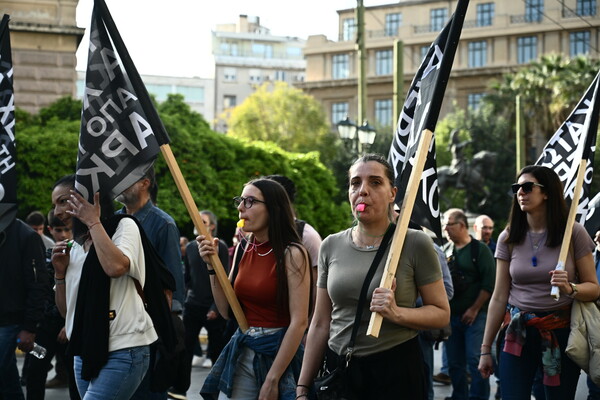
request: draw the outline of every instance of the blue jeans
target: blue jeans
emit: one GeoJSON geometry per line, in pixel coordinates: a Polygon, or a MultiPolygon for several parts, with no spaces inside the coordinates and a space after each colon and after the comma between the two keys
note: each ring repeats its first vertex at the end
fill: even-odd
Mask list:
{"type": "MultiPolygon", "coordinates": [[[[501,373],[502,400],[509,400],[529,398],[536,373],[542,366],[541,339],[538,329],[532,327],[526,327],[526,340],[520,357],[501,351],[499,366],[501,373]]],[[[561,363],[560,386],[544,386],[546,400],[565,400],[574,399],[580,372],[579,368],[564,352],[567,342],[570,328],[554,329],[560,347],[561,363]]]]}
{"type": "Polygon", "coordinates": [[[452,397],[453,400],[488,400],[490,395],[490,388],[489,379],[483,379],[478,370],[480,347],[482,342],[487,313],[485,312],[480,312],[475,319],[472,325],[468,325],[461,322],[462,313],[459,315],[451,315],[452,334],[446,342],[446,348],[449,366],[449,370],[453,388],[452,397]],[[470,390],[467,380],[467,369],[471,376],[471,381],[470,390]]]}
{"type": "Polygon", "coordinates": [[[15,351],[17,344],[17,336],[21,329],[19,325],[9,325],[5,326],[0,326],[0,399],[9,399],[13,400],[25,399],[20,385],[19,374],[16,363],[15,351]]]}
{"type": "Polygon", "coordinates": [[[105,400],[109,399],[113,400],[128,400],[133,394],[142,380],[148,369],[149,365],[149,346],[140,346],[113,351],[109,353],[107,362],[101,370],[98,376],[89,381],[82,379],[81,376],[82,362],[81,357],[77,356],[74,359],[74,365],[75,375],[79,392],[83,400],[105,400]]]}

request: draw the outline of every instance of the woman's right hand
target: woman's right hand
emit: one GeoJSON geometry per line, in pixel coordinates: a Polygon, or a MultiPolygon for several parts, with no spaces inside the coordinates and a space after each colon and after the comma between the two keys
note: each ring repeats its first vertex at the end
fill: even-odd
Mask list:
{"type": "Polygon", "coordinates": [[[218,238],[213,238],[212,242],[203,235],[196,236],[196,240],[198,243],[199,254],[204,261],[207,265],[207,266],[211,267],[210,258],[213,255],[217,254],[218,244],[218,238]]]}
{"type": "Polygon", "coordinates": [[[51,261],[54,268],[55,277],[59,279],[63,279],[66,273],[70,260],[70,253],[71,247],[67,245],[69,241],[62,241],[56,243],[52,251],[51,261]]]}
{"type": "Polygon", "coordinates": [[[480,372],[482,377],[485,379],[489,378],[494,372],[494,370],[493,359],[491,354],[484,354],[486,355],[481,355],[480,358],[479,362],[478,369],[480,372]]]}

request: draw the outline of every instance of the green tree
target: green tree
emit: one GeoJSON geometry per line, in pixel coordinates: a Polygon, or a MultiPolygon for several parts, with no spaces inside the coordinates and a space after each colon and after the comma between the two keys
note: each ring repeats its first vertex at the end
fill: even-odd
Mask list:
{"type": "MultiPolygon", "coordinates": [[[[515,100],[517,95],[521,96],[527,135],[540,135],[547,140],[565,120],[585,92],[600,68],[600,61],[581,56],[573,58],[568,58],[562,55],[552,54],[542,56],[539,61],[534,62],[511,74],[507,74],[499,81],[491,85],[492,92],[485,98],[485,102],[493,108],[493,113],[511,120],[515,119],[515,100]]],[[[531,154],[528,162],[534,162],[537,155],[531,154]]]]}
{"type": "MultiPolygon", "coordinates": [[[[338,231],[350,224],[350,208],[348,204],[332,201],[338,195],[339,189],[332,174],[319,160],[318,152],[302,154],[288,152],[271,143],[251,143],[212,132],[201,114],[193,112],[180,96],[170,96],[158,108],[162,120],[170,135],[171,147],[196,203],[200,209],[211,209],[220,217],[221,236],[228,241],[233,233],[238,216],[231,199],[240,193],[245,182],[256,177],[276,173],[285,174],[295,181],[298,191],[296,206],[299,217],[308,221],[323,235],[338,231]]],[[[54,182],[60,177],[75,171],[80,121],[61,116],[56,116],[46,110],[43,125],[39,114],[33,116],[20,111],[18,115],[29,123],[21,125],[18,119],[16,130],[19,215],[23,217],[33,210],[49,211],[50,205],[50,192],[54,182]]],[[[175,218],[182,234],[192,236],[192,223],[163,157],[159,156],[156,166],[157,181],[159,186],[158,205],[175,218]]],[[[63,108],[54,104],[48,108],[63,108]]]]}
{"type": "Polygon", "coordinates": [[[322,161],[329,160],[335,153],[333,146],[337,138],[332,134],[324,112],[320,103],[311,96],[283,82],[265,83],[257,88],[255,92],[240,105],[233,110],[228,121],[229,130],[228,135],[253,141],[271,141],[287,151],[298,152],[320,151],[322,161]]]}
{"type": "MultiPolygon", "coordinates": [[[[527,136],[537,133],[548,139],[564,121],[585,92],[600,68],[600,62],[583,57],[569,59],[560,55],[548,55],[513,73],[504,75],[500,81],[493,83],[490,87],[490,93],[483,98],[481,107],[477,110],[458,110],[446,116],[436,127],[436,145],[438,166],[450,164],[451,157],[448,148],[450,130],[461,129],[461,139],[472,139],[469,157],[481,150],[495,151],[498,155],[493,172],[493,178],[485,181],[491,194],[491,201],[485,206],[473,211],[490,215],[497,222],[506,220],[510,204],[509,185],[515,180],[515,116],[515,99],[517,94],[521,95],[524,110],[527,136]]],[[[465,192],[451,189],[441,195],[449,200],[449,206],[464,207],[465,192]]],[[[527,163],[533,163],[537,158],[537,154],[531,154],[527,163]]],[[[599,185],[596,169],[594,186],[599,185]]]]}

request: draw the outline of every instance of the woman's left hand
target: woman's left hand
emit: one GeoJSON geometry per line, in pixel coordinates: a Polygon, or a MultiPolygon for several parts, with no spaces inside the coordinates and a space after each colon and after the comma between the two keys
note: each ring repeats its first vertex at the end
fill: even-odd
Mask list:
{"type": "Polygon", "coordinates": [[[567,294],[571,294],[572,289],[569,283],[568,272],[565,270],[556,270],[556,269],[549,272],[551,276],[551,280],[550,282],[552,286],[557,286],[561,292],[567,294]]]}
{"type": "Polygon", "coordinates": [[[97,223],[100,222],[100,209],[99,194],[97,191],[94,196],[94,204],[91,204],[77,192],[71,189],[71,196],[68,202],[72,209],[66,211],[80,220],[90,228],[97,223]]]}
{"type": "Polygon", "coordinates": [[[258,400],[277,400],[279,396],[279,390],[277,381],[270,381],[268,378],[263,384],[259,393],[258,400]]]}
{"type": "Polygon", "coordinates": [[[370,306],[370,311],[379,313],[385,318],[391,319],[395,315],[395,311],[397,307],[395,299],[396,279],[394,278],[391,289],[387,289],[379,287],[374,290],[373,295],[370,306]]]}

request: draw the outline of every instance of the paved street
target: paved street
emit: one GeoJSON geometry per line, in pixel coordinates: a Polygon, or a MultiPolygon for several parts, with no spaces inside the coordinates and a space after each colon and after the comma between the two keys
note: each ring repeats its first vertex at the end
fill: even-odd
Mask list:
{"type": "MultiPolygon", "coordinates": [[[[188,400],[197,400],[201,399],[199,391],[209,370],[208,368],[196,367],[192,367],[192,383],[188,395],[188,400]]],[[[46,400],[68,400],[68,389],[46,389],[46,400]]],[[[451,395],[451,386],[435,384],[434,390],[435,396],[435,400],[444,400],[444,398],[451,395]]],[[[587,388],[585,382],[585,374],[581,374],[577,394],[575,400],[586,400],[587,396],[587,388]]],[[[441,351],[434,351],[435,365],[435,373],[439,373],[439,368],[441,364],[441,351]]],[[[493,399],[496,389],[495,379],[491,379],[492,389],[490,399],[493,399]]],[[[23,356],[18,356],[19,369],[20,371],[23,360],[23,356]]],[[[49,374],[49,380],[55,375],[52,370],[49,374]]]]}

